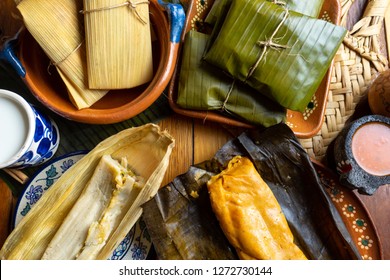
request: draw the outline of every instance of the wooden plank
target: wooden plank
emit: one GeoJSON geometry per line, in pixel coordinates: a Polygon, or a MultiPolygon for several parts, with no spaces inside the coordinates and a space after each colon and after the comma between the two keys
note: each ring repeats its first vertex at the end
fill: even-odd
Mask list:
{"type": "Polygon", "coordinates": [[[204,124],[202,120],[194,120],[194,163],[199,163],[211,159],[214,155],[227,141],[234,136],[227,131],[229,130],[222,129],[223,127],[221,124],[211,123],[204,124]]]}
{"type": "Polygon", "coordinates": [[[186,172],[193,163],[193,127],[192,120],[187,118],[179,117],[176,114],[170,117],[159,122],[160,127],[167,130],[175,139],[175,146],[173,150],[170,158],[170,162],[165,176],[161,185],[164,186],[173,180],[177,176],[181,174],[186,172]]]}

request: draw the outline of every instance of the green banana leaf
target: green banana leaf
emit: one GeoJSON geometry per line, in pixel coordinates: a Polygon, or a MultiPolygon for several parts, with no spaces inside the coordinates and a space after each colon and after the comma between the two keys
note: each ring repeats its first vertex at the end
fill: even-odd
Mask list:
{"type": "Polygon", "coordinates": [[[205,60],[226,72],[233,77],[246,83],[258,91],[274,100],[287,109],[303,112],[313,96],[326,73],[346,33],[346,29],[328,22],[300,14],[264,0],[232,0],[231,7],[217,37],[204,56],[205,60]]]}
{"type": "MultiPolygon", "coordinates": [[[[205,22],[209,24],[213,27],[210,38],[206,47],[206,52],[215,40],[225,19],[231,5],[232,0],[216,0],[212,6],[210,10],[205,19],[205,22]]],[[[279,3],[279,5],[284,5],[287,9],[309,16],[316,18],[319,16],[324,0],[265,0],[272,3],[279,3]]],[[[244,2],[248,0],[238,0],[236,1],[246,3],[244,2]]]]}
{"type": "MultiPolygon", "coordinates": [[[[305,15],[317,18],[318,17],[324,2],[324,0],[266,0],[269,2],[276,3],[280,3],[281,6],[284,3],[289,10],[292,10],[305,15]]],[[[205,18],[205,22],[209,24],[214,26],[219,18],[227,13],[228,10],[232,1],[233,0],[215,0],[209,12],[205,18]]]]}
{"type": "Polygon", "coordinates": [[[186,35],[183,49],[180,73],[179,78],[177,99],[176,103],[182,108],[196,110],[218,110],[231,115],[237,119],[244,120],[249,123],[266,127],[279,123],[285,120],[286,116],[286,110],[275,102],[264,96],[259,94],[252,88],[244,84],[239,81],[235,81],[218,69],[202,60],[202,55],[209,36],[191,29],[186,35]]]}
{"type": "Polygon", "coordinates": [[[209,160],[192,167],[185,173],[177,177],[170,183],[159,190],[155,197],[143,205],[143,217],[157,253],[159,259],[175,259],[179,256],[183,259],[204,259],[211,258],[228,259],[236,257],[231,251],[231,247],[225,243],[223,233],[216,223],[208,197],[207,182],[211,176],[219,173],[235,155],[240,155],[250,158],[259,173],[269,186],[278,201],[296,240],[309,259],[323,260],[330,259],[361,259],[361,256],[331,198],[325,190],[309,157],[290,128],[285,124],[279,124],[265,129],[255,129],[245,132],[228,142],[209,160]]]}

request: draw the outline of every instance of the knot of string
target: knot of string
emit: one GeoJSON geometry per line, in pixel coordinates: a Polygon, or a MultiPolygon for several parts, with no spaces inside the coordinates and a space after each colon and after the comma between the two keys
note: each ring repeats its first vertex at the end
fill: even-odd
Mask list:
{"type": "Polygon", "coordinates": [[[221,111],[225,111],[227,103],[229,99],[235,85],[236,81],[235,79],[234,79],[231,85],[224,101],[221,107],[221,111]]]}
{"type": "Polygon", "coordinates": [[[130,8],[135,14],[138,19],[144,24],[148,23],[147,22],[147,21],[143,19],[136,9],[138,5],[144,4],[148,4],[151,2],[147,0],[146,0],[134,2],[130,0],[131,1],[126,1],[122,3],[105,7],[98,8],[87,10],[81,10],[80,13],[85,14],[89,13],[103,11],[118,8],[126,6],[130,8]]]}
{"type": "Polygon", "coordinates": [[[269,48],[280,49],[284,49],[288,48],[288,46],[275,43],[273,40],[277,33],[280,29],[286,20],[289,14],[289,12],[286,8],[285,11],[283,18],[279,24],[274,31],[269,39],[265,41],[258,41],[257,44],[258,45],[263,48],[261,53],[259,57],[256,61],[254,65],[250,68],[247,76],[246,79],[250,78],[253,74],[264,57],[268,49],[269,48]]]}
{"type": "Polygon", "coordinates": [[[82,41],[82,42],[78,44],[74,50],[61,60],[56,62],[52,61],[50,61],[48,67],[47,66],[47,71],[51,76],[50,67],[53,66],[57,66],[66,60],[79,49],[82,45],[84,41],[82,41]]]}

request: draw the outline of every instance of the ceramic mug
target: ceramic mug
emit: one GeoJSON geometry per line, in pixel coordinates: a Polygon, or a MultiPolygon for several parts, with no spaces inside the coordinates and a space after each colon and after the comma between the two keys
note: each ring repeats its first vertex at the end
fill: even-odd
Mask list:
{"type": "Polygon", "coordinates": [[[50,159],[55,153],[58,147],[60,138],[58,127],[52,119],[41,112],[37,108],[30,104],[18,94],[8,90],[0,89],[0,169],[7,168],[15,168],[19,169],[38,165],[50,159]]]}

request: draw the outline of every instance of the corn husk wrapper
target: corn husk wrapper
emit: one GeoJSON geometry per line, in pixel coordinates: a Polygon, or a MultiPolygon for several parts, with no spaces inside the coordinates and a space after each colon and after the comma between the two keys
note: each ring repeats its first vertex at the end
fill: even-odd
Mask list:
{"type": "Polygon", "coordinates": [[[87,108],[103,97],[108,92],[105,90],[90,90],[87,85],[87,72],[85,46],[82,23],[82,16],[79,12],[82,8],[82,2],[75,0],[54,0],[50,1],[40,0],[24,0],[19,3],[17,7],[22,14],[25,26],[44,51],[58,71],[67,88],[70,99],[75,106],[79,109],[87,108]]]}
{"type": "MultiPolygon", "coordinates": [[[[95,259],[107,259],[118,246],[142,214],[141,205],[154,196],[160,186],[169,162],[169,158],[174,145],[174,140],[168,133],[161,131],[157,125],[148,124],[143,126],[126,129],[104,140],[60,177],[40,199],[26,216],[21,221],[9,236],[0,252],[0,259],[40,259],[64,220],[82,193],[102,157],[108,155],[119,161],[123,158],[126,158],[129,166],[134,173],[144,178],[145,184],[117,228],[113,232],[105,245],[95,259]]],[[[84,210],[88,212],[88,205],[85,205],[84,210]]],[[[67,238],[72,239],[72,233],[67,238]]]]}
{"type": "Polygon", "coordinates": [[[131,88],[144,84],[152,79],[153,72],[152,49],[149,13],[149,4],[144,0],[133,0],[128,3],[122,0],[84,0],[84,11],[88,73],[88,84],[90,88],[99,89],[114,89],[131,88]]]}
{"type": "Polygon", "coordinates": [[[277,102],[285,108],[303,112],[314,94],[331,64],[332,60],[346,33],[344,28],[325,21],[305,16],[293,11],[288,11],[284,8],[270,2],[259,0],[242,2],[233,0],[231,7],[218,36],[204,57],[206,61],[220,68],[231,76],[244,82],[277,102]]]}
{"type": "Polygon", "coordinates": [[[222,111],[253,124],[258,124],[267,127],[276,124],[285,120],[286,114],[286,110],[275,102],[264,96],[259,94],[252,88],[244,84],[239,81],[235,81],[211,65],[202,60],[203,52],[209,36],[199,32],[190,30],[186,35],[183,50],[178,89],[178,93],[177,104],[183,108],[199,110],[213,110],[222,111]]]}

